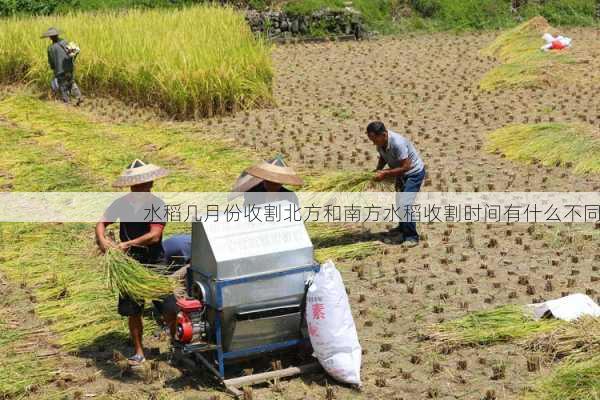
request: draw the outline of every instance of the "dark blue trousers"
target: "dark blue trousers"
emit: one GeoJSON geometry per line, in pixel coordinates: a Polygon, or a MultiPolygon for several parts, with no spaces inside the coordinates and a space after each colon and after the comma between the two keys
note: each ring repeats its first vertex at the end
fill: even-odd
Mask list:
{"type": "Polygon", "coordinates": [[[419,241],[419,236],[417,230],[415,221],[410,220],[410,212],[406,213],[414,203],[417,194],[420,190],[426,174],[425,167],[422,171],[409,175],[396,178],[396,187],[397,197],[396,206],[399,210],[399,214],[405,219],[399,224],[400,231],[405,241],[419,241]]]}

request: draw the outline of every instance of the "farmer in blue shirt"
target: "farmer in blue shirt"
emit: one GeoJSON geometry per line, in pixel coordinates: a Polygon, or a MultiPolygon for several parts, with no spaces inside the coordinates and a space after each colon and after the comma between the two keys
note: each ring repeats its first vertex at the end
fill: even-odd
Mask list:
{"type": "Polygon", "coordinates": [[[376,145],[379,155],[379,159],[374,179],[380,181],[393,176],[396,181],[396,192],[403,193],[397,197],[397,206],[400,214],[404,220],[391,232],[400,234],[403,244],[409,248],[418,245],[419,237],[416,227],[416,222],[408,221],[410,213],[407,212],[413,204],[416,194],[420,189],[425,176],[425,166],[418,152],[412,143],[406,138],[386,128],[383,122],[376,121],[370,123],[367,127],[367,134],[370,140],[376,145]],[[383,169],[387,165],[389,169],[383,169]]]}

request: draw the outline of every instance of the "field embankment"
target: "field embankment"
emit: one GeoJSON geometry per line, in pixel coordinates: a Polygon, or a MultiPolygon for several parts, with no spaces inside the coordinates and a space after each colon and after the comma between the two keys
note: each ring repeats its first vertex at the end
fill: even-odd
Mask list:
{"type": "Polygon", "coordinates": [[[230,8],[203,6],[177,10],[132,10],[122,13],[94,14],[80,14],[52,17],[5,19],[0,21],[0,40],[4,43],[0,51],[0,80],[4,83],[22,82],[48,91],[51,78],[46,52],[47,41],[38,36],[50,26],[58,26],[64,33],[64,37],[77,43],[82,50],[76,61],[76,77],[86,96],[108,95],[133,103],[161,108],[174,117],[211,116],[245,108],[265,106],[272,104],[272,72],[269,46],[254,38],[241,14],[230,8]]]}

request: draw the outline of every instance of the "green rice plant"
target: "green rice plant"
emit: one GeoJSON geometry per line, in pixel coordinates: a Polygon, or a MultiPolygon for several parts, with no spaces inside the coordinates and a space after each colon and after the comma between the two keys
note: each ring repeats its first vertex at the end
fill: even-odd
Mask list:
{"type": "Polygon", "coordinates": [[[508,305],[489,310],[472,313],[464,317],[431,326],[427,337],[435,342],[436,347],[455,348],[477,345],[488,345],[501,342],[508,342],[529,337],[541,333],[551,331],[562,325],[563,321],[546,319],[536,321],[526,314],[522,306],[508,305]]]}
{"type": "Polygon", "coordinates": [[[330,259],[334,261],[355,260],[363,259],[377,253],[381,250],[381,244],[376,241],[371,241],[367,242],[362,242],[340,245],[317,249],[315,251],[315,258],[318,262],[322,263],[330,259]]]}
{"type": "Polygon", "coordinates": [[[546,166],[563,165],[571,167],[576,174],[600,173],[600,135],[594,132],[591,127],[580,124],[571,124],[543,123],[545,124],[512,125],[497,130],[489,134],[486,149],[491,152],[500,152],[510,159],[529,163],[538,161],[546,166]]]}
{"type": "Polygon", "coordinates": [[[117,249],[109,248],[104,255],[102,260],[106,273],[108,285],[114,292],[124,297],[129,297],[139,301],[148,300],[158,300],[167,295],[172,294],[175,288],[175,281],[166,276],[154,271],[149,267],[143,265],[123,252],[117,249]]]}
{"type": "Polygon", "coordinates": [[[546,32],[553,32],[554,30],[543,17],[536,17],[502,34],[498,38],[482,51],[483,55],[495,57],[502,63],[484,75],[480,81],[479,85],[482,90],[491,91],[501,88],[522,87],[542,87],[552,83],[554,79],[553,76],[566,76],[565,72],[558,74],[557,70],[575,62],[572,58],[564,53],[543,52],[539,49],[544,43],[541,37],[546,32]]]}
{"type": "Polygon", "coordinates": [[[600,356],[597,352],[594,357],[586,361],[580,362],[566,362],[561,364],[546,377],[541,379],[530,392],[525,394],[522,398],[524,400],[596,400],[600,399],[600,356]]]}
{"type": "Polygon", "coordinates": [[[525,348],[531,351],[544,354],[552,360],[562,359],[566,358],[571,361],[579,361],[586,360],[600,354],[600,318],[587,317],[583,317],[575,321],[563,325],[552,331],[541,334],[525,342],[525,348]]]}
{"type": "Polygon", "coordinates": [[[307,183],[304,189],[305,191],[320,192],[381,192],[388,191],[393,188],[393,181],[388,179],[378,182],[373,180],[374,172],[334,172],[329,174],[313,177],[307,177],[307,183]]]}
{"type": "Polygon", "coordinates": [[[129,10],[124,12],[64,15],[66,16],[13,18],[0,21],[0,39],[4,44],[0,50],[0,81],[11,83],[23,82],[48,91],[51,74],[47,62],[46,48],[49,43],[38,36],[50,26],[57,26],[65,32],[65,37],[78,43],[82,50],[76,62],[76,78],[85,93],[109,95],[137,104],[160,107],[174,117],[207,116],[250,107],[272,105],[272,70],[269,46],[254,37],[242,14],[230,8],[211,6],[199,6],[182,9],[156,10],[129,10]]]}

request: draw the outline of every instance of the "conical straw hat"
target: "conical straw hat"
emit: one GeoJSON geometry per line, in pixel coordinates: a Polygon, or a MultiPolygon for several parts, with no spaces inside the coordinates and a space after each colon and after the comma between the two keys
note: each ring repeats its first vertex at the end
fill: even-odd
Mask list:
{"type": "MultiPolygon", "coordinates": [[[[235,183],[228,198],[230,200],[237,198],[242,192],[246,192],[248,191],[265,180],[265,179],[254,176],[248,173],[248,169],[242,173],[235,183]]],[[[265,164],[269,164],[280,167],[287,167],[282,157],[278,156],[275,158],[264,162],[265,164]]],[[[258,163],[255,167],[264,164],[262,163],[258,163]]]]}
{"type": "Polygon", "coordinates": [[[136,185],[153,181],[166,176],[170,173],[165,169],[152,164],[145,164],[142,160],[137,159],[130,164],[130,165],[119,177],[113,184],[113,187],[124,187],[136,185]]]}
{"type": "Polygon", "coordinates": [[[247,173],[257,178],[268,181],[285,185],[285,184],[298,186],[303,185],[303,181],[295,172],[291,167],[275,165],[265,162],[260,163],[247,169],[247,173]]]}
{"type": "Polygon", "coordinates": [[[61,32],[56,28],[52,27],[42,34],[41,38],[45,38],[55,36],[59,36],[61,32]]]}

